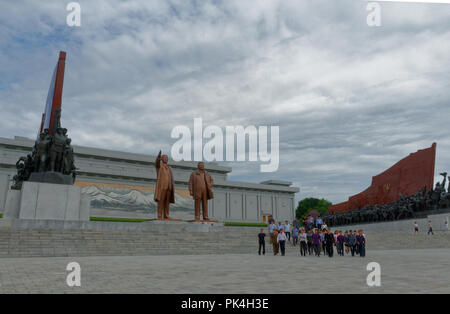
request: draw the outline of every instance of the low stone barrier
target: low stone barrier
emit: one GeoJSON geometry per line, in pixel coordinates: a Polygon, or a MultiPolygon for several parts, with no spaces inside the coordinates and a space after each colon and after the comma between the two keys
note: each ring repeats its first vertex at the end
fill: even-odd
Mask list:
{"type": "Polygon", "coordinates": [[[363,229],[365,232],[372,233],[390,232],[395,233],[414,233],[414,223],[417,222],[420,232],[426,232],[428,229],[428,223],[430,219],[434,230],[436,231],[445,229],[444,222],[449,221],[450,217],[450,213],[444,213],[440,214],[429,215],[425,218],[420,218],[401,220],[385,222],[380,222],[361,224],[344,225],[331,227],[332,230],[356,230],[363,229]]]}
{"type": "Polygon", "coordinates": [[[136,230],[160,232],[216,232],[223,231],[224,225],[223,223],[213,222],[205,222],[167,221],[160,221],[156,220],[145,222],[119,222],[97,221],[73,221],[51,220],[35,220],[2,218],[4,219],[0,219],[0,229],[30,229],[53,230],[90,230],[95,231],[118,230],[136,230]]]}

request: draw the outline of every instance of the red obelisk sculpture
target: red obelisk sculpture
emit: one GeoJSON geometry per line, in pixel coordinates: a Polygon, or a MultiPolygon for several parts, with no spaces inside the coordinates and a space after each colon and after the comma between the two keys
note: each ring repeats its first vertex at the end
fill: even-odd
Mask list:
{"type": "Polygon", "coordinates": [[[54,127],[55,115],[61,111],[62,96],[64,79],[65,62],[66,56],[66,52],[60,51],[59,55],[59,59],[53,74],[48,94],[44,112],[42,118],[41,126],[39,133],[42,133],[44,129],[48,129],[50,135],[53,135],[54,127]]]}

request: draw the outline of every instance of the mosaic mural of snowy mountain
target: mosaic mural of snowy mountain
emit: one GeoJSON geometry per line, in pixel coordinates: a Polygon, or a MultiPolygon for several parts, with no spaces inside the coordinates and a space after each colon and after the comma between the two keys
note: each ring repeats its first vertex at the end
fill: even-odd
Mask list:
{"type": "MultiPolygon", "coordinates": [[[[152,191],[144,190],[137,190],[125,188],[113,188],[105,186],[100,186],[90,185],[82,189],[83,193],[88,194],[91,198],[91,208],[95,209],[110,210],[133,212],[150,213],[156,213],[157,203],[153,200],[154,194],[152,191]]],[[[185,197],[175,192],[175,204],[171,204],[171,212],[176,211],[193,212],[194,208],[194,204],[193,200],[185,197]]]]}

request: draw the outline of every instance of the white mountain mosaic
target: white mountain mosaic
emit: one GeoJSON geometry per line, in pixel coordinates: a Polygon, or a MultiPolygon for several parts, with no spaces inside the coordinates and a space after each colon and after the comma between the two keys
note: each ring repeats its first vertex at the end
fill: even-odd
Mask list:
{"type": "MultiPolygon", "coordinates": [[[[153,199],[154,195],[153,191],[113,188],[91,185],[83,188],[82,191],[91,197],[91,208],[112,210],[129,211],[135,211],[139,212],[152,213],[156,212],[157,204],[153,199]]],[[[171,211],[193,211],[194,207],[193,200],[182,196],[176,193],[175,194],[175,204],[171,204],[171,211]]]]}

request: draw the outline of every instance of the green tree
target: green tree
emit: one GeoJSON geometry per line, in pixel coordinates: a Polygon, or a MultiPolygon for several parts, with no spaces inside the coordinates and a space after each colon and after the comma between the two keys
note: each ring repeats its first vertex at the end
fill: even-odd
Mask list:
{"type": "Polygon", "coordinates": [[[305,198],[298,203],[298,206],[296,210],[296,217],[301,218],[307,216],[308,212],[313,209],[318,211],[321,215],[327,213],[328,209],[328,207],[333,204],[332,203],[325,199],[309,198],[305,198]]]}

